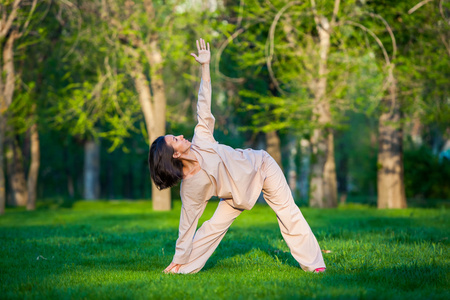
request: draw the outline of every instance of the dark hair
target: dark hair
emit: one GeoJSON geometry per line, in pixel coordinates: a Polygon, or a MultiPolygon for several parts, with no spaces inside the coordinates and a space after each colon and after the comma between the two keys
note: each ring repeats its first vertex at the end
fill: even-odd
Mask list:
{"type": "Polygon", "coordinates": [[[177,184],[183,177],[183,165],[181,161],[173,157],[174,149],[166,143],[164,136],[160,136],[153,142],[150,148],[148,161],[149,163],[149,168],[151,177],[158,189],[162,190],[173,186],[177,184]]]}

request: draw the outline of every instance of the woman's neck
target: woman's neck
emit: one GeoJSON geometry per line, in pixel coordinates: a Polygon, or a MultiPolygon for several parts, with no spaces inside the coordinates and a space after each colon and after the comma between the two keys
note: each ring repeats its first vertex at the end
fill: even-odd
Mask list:
{"type": "Polygon", "coordinates": [[[180,159],[183,165],[183,174],[185,178],[191,176],[196,173],[200,170],[200,165],[195,155],[191,149],[189,147],[189,150],[182,154],[179,159],[180,159]]]}

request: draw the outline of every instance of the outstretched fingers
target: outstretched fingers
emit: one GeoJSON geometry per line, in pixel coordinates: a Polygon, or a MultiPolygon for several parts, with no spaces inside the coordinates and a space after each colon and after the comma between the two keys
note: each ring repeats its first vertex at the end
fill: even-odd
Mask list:
{"type": "Polygon", "coordinates": [[[208,41],[207,46],[207,50],[210,51],[210,46],[208,41]]]}
{"type": "Polygon", "coordinates": [[[196,40],[196,43],[197,47],[199,53],[201,49],[200,50],[199,41],[200,40],[196,40]]]}

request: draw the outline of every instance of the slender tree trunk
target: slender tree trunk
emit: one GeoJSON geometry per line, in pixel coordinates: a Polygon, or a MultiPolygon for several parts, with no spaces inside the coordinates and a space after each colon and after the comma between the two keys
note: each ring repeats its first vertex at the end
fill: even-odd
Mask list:
{"type": "Polygon", "coordinates": [[[95,200],[99,198],[100,192],[100,185],[99,181],[100,169],[100,146],[99,142],[92,140],[87,140],[84,145],[84,182],[84,198],[87,200],[95,200]]]}
{"type": "Polygon", "coordinates": [[[27,210],[34,210],[36,207],[36,193],[38,177],[40,162],[40,146],[39,135],[36,122],[30,127],[31,145],[31,161],[28,176],[27,189],[28,187],[28,197],[27,210]]]}
{"type": "Polygon", "coordinates": [[[319,77],[315,85],[314,93],[315,97],[314,102],[315,104],[313,112],[317,118],[320,127],[314,130],[311,140],[313,156],[311,170],[312,171],[310,188],[311,188],[310,206],[315,207],[334,207],[337,203],[337,187],[335,170],[334,147],[333,143],[334,139],[333,130],[322,128],[331,122],[330,107],[326,95],[328,69],[327,68],[327,62],[330,46],[329,24],[326,18],[322,17],[320,21],[321,26],[317,26],[319,32],[320,44],[319,77]]]}
{"type": "Polygon", "coordinates": [[[337,180],[335,160],[334,153],[334,132],[330,129],[328,134],[327,145],[327,157],[324,168],[324,206],[329,208],[332,207],[337,207],[337,180]]]}
{"type": "Polygon", "coordinates": [[[107,171],[107,191],[108,199],[113,199],[115,198],[114,179],[114,169],[113,164],[114,166],[114,160],[113,153],[110,154],[112,155],[108,155],[108,163],[106,173],[107,171]]]}
{"type": "MultiPolygon", "coordinates": [[[[9,35],[5,43],[1,45],[2,61],[0,61],[0,129],[0,214],[4,213],[6,202],[7,202],[5,172],[4,174],[5,166],[5,152],[6,143],[7,111],[12,101],[15,85],[14,53],[14,42],[17,36],[17,30],[12,30],[9,35]]],[[[0,35],[0,43],[3,43],[7,33],[11,29],[9,28],[4,28],[0,35]]],[[[10,12],[14,15],[17,10],[17,7],[10,12]]]]}
{"type": "Polygon", "coordinates": [[[413,144],[417,147],[418,147],[422,146],[423,142],[422,135],[422,127],[423,127],[421,123],[420,118],[416,112],[411,125],[411,137],[413,144]]]}
{"type": "Polygon", "coordinates": [[[311,170],[311,149],[310,142],[306,139],[302,139],[300,142],[301,160],[299,181],[299,185],[301,197],[303,199],[308,199],[309,191],[309,178],[311,170]]]}
{"type": "Polygon", "coordinates": [[[290,136],[290,140],[288,144],[289,149],[288,176],[288,183],[293,194],[296,195],[297,189],[297,168],[296,164],[297,150],[297,146],[298,140],[294,136],[290,136]]]}
{"type": "Polygon", "coordinates": [[[14,206],[26,206],[28,201],[28,194],[27,187],[23,165],[23,159],[22,152],[19,146],[18,142],[14,136],[13,136],[8,139],[7,143],[7,147],[6,156],[8,168],[8,175],[11,188],[12,195],[10,204],[14,206]]]}
{"type": "MultiPolygon", "coordinates": [[[[150,63],[151,73],[151,86],[153,94],[153,100],[155,112],[154,115],[155,117],[154,122],[155,124],[153,133],[152,131],[150,141],[152,142],[159,136],[165,135],[166,119],[166,101],[164,81],[162,75],[163,67],[162,62],[163,64],[162,56],[158,46],[158,37],[154,34],[150,43],[150,52],[148,56],[148,59],[150,63]]],[[[153,209],[159,211],[171,210],[171,198],[170,189],[158,190],[154,184],[152,184],[152,189],[153,209]]]]}
{"type": "Polygon", "coordinates": [[[345,143],[341,141],[338,146],[338,150],[340,154],[340,158],[338,161],[338,168],[339,172],[336,174],[338,183],[339,201],[340,204],[345,204],[347,199],[348,191],[347,186],[348,188],[348,153],[345,148],[347,147],[346,143],[345,143]]]}
{"type": "Polygon", "coordinates": [[[280,147],[280,139],[276,131],[271,131],[266,133],[267,152],[271,155],[281,168],[282,168],[281,150],[280,147]]]}
{"type": "MultiPolygon", "coordinates": [[[[0,215],[3,215],[5,211],[6,199],[6,186],[5,182],[4,163],[4,152],[5,124],[5,119],[2,111],[0,111],[0,215]]],[[[0,104],[0,108],[2,107],[0,104]]]]}
{"type": "Polygon", "coordinates": [[[75,195],[75,190],[74,183],[71,171],[72,164],[70,159],[70,155],[68,150],[69,148],[67,145],[65,148],[64,146],[64,151],[63,155],[65,164],[65,173],[67,181],[67,191],[70,198],[73,199],[75,195]]]}
{"type": "MultiPolygon", "coordinates": [[[[154,107],[149,85],[143,72],[143,68],[140,63],[141,62],[136,61],[134,71],[132,72],[136,88],[139,95],[139,100],[146,124],[150,145],[158,136],[162,135],[160,127],[157,131],[156,126],[155,115],[160,114],[154,107]]],[[[152,180],[152,194],[153,210],[171,210],[170,189],[159,190],[152,180]]]]}
{"type": "Polygon", "coordinates": [[[378,208],[407,208],[404,184],[403,154],[402,149],[403,135],[400,122],[401,117],[400,104],[397,98],[396,83],[393,73],[393,67],[389,72],[388,79],[391,83],[388,96],[383,102],[386,111],[381,114],[379,121],[379,135],[378,139],[379,143],[378,158],[378,200],[377,202],[378,208]]]}
{"type": "MultiPolygon", "coordinates": [[[[165,87],[163,79],[163,59],[159,45],[160,40],[158,34],[156,32],[150,36],[150,42],[148,46],[143,48],[150,66],[150,70],[151,86],[153,94],[153,100],[154,116],[153,121],[154,125],[152,131],[149,131],[150,143],[151,143],[159,136],[165,135],[166,117],[166,104],[165,87]]],[[[154,183],[152,181],[152,194],[153,210],[164,211],[171,209],[171,198],[170,189],[158,190],[154,183]]],[[[155,12],[152,0],[144,0],[144,6],[149,18],[154,18],[155,12]]]]}

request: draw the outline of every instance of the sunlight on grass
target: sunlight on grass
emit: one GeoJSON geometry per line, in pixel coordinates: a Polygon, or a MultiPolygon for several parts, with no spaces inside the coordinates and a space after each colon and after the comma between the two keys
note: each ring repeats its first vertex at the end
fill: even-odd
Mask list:
{"type": "MultiPolygon", "coordinates": [[[[171,212],[153,212],[150,202],[75,202],[71,208],[46,207],[30,213],[21,209],[9,209],[0,219],[1,254],[3,258],[0,262],[2,298],[76,298],[105,299],[118,298],[147,299],[190,298],[194,299],[217,298],[267,299],[306,298],[351,298],[449,299],[449,213],[444,209],[377,210],[369,207],[343,207],[333,210],[302,209],[323,250],[329,250],[323,255],[328,268],[325,274],[306,273],[298,267],[280,233],[275,215],[268,206],[258,205],[252,210],[244,212],[233,224],[219,247],[200,273],[192,275],[168,275],[161,272],[171,261],[177,236],[181,202],[175,201],[171,212]]],[[[211,201],[199,223],[211,218],[218,203],[211,201]]]]}

